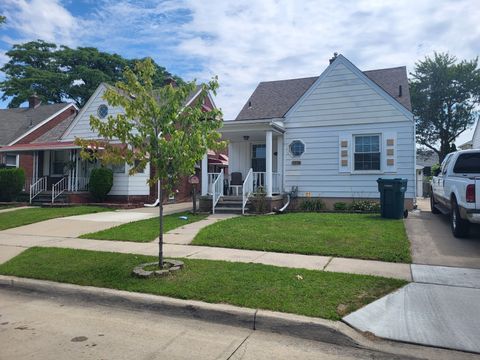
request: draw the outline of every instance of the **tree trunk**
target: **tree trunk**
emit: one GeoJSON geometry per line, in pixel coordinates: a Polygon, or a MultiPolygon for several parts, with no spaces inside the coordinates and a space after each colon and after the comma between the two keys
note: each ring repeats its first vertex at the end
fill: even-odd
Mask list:
{"type": "Polygon", "coordinates": [[[159,179],[160,186],[158,187],[159,211],[159,259],[159,263],[158,263],[160,270],[163,266],[163,202],[161,184],[159,179]]]}

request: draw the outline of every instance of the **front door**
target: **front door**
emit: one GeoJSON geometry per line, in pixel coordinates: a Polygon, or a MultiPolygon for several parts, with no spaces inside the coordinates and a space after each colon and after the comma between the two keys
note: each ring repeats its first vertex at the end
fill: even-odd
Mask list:
{"type": "Polygon", "coordinates": [[[266,170],[266,145],[264,144],[253,144],[252,147],[252,164],[251,166],[253,170],[253,172],[265,172],[266,170]]]}

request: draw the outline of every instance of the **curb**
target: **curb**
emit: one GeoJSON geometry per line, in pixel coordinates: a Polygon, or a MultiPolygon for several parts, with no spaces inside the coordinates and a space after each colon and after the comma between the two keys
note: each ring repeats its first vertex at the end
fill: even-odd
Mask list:
{"type": "Polygon", "coordinates": [[[222,304],[212,304],[199,301],[178,299],[162,296],[87,286],[60,283],[49,281],[0,275],[0,289],[28,291],[53,296],[65,297],[77,301],[86,301],[101,305],[116,306],[143,311],[154,311],[166,316],[181,317],[223,324],[257,330],[271,332],[344,346],[355,347],[362,347],[363,340],[360,334],[343,323],[329,320],[263,310],[258,310],[222,304]]]}

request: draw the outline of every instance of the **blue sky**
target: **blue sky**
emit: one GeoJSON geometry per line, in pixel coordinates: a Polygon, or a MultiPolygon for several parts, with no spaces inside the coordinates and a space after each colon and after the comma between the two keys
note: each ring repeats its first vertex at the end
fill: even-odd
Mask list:
{"type": "MultiPolygon", "coordinates": [[[[480,53],[480,8],[476,0],[405,0],[401,1],[363,0],[246,0],[187,0],[173,1],[135,0],[1,0],[0,13],[7,15],[7,24],[0,29],[0,65],[7,61],[5,53],[13,44],[35,39],[41,39],[71,46],[94,46],[104,51],[116,52],[126,57],[139,57],[150,56],[170,71],[187,79],[206,80],[218,74],[221,87],[215,103],[223,109],[226,119],[234,118],[259,81],[319,75],[328,64],[328,60],[335,51],[342,53],[362,70],[406,65],[411,72],[416,61],[436,51],[448,51],[460,58],[474,58],[480,53]]],[[[471,139],[471,131],[460,137],[458,143],[471,139]]]]}

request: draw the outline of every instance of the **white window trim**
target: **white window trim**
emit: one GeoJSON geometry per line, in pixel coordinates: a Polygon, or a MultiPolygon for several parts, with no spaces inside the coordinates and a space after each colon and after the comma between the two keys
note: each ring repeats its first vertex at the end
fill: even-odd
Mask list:
{"type": "Polygon", "coordinates": [[[12,154],[6,153],[5,156],[5,166],[8,168],[14,168],[12,167],[18,168],[19,166],[19,154],[12,154]],[[7,162],[7,156],[15,156],[16,158],[15,165],[9,165],[7,162]]]}
{"type": "Polygon", "coordinates": [[[288,152],[292,158],[293,158],[297,159],[302,157],[307,151],[307,146],[305,142],[301,139],[297,138],[290,140],[290,141],[287,146],[288,146],[288,152]],[[290,147],[293,142],[294,142],[297,141],[301,142],[304,146],[304,150],[302,154],[300,155],[295,155],[291,152],[290,147]]]}
{"type": "Polygon", "coordinates": [[[364,133],[360,132],[352,134],[352,149],[350,157],[350,161],[352,165],[351,174],[356,174],[360,175],[364,174],[367,175],[384,174],[385,172],[382,163],[382,159],[384,155],[385,151],[383,144],[383,133],[364,133]],[[379,136],[379,141],[380,163],[380,170],[355,170],[355,138],[358,136],[379,136]]]}

